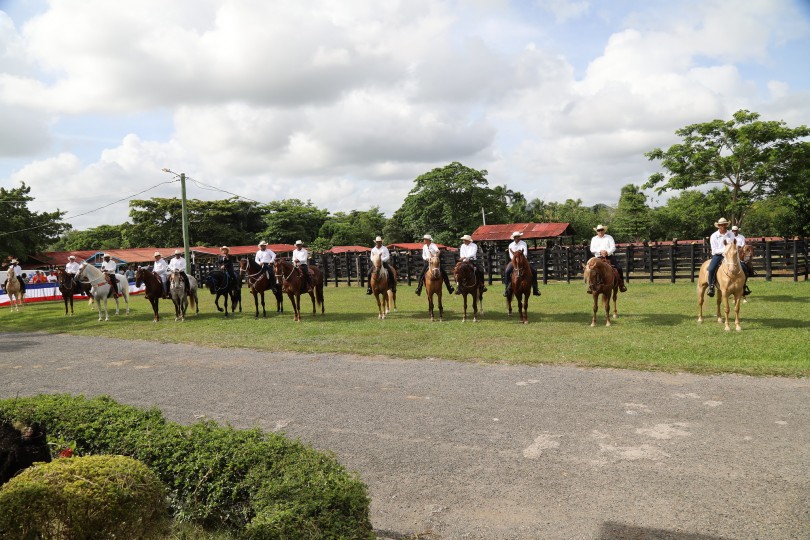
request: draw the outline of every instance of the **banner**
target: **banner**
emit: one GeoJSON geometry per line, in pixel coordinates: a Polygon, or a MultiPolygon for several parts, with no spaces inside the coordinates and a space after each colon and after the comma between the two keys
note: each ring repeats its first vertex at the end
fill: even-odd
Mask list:
{"type": "MultiPolygon", "coordinates": [[[[43,284],[27,284],[24,300],[26,304],[35,302],[52,301],[62,301],[62,296],[57,283],[45,283],[43,284]]],[[[4,289],[0,286],[0,307],[10,305],[10,298],[4,289]]],[[[134,280],[129,282],[129,295],[142,293],[145,289],[145,285],[136,288],[134,280]]],[[[79,300],[86,299],[89,297],[76,294],[73,300],[79,300]]]]}

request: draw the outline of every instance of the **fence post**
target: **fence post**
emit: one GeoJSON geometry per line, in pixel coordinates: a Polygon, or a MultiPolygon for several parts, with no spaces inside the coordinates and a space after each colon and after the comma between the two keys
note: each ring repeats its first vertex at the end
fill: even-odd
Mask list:
{"type": "Polygon", "coordinates": [[[357,273],[359,284],[362,288],[365,284],[365,273],[361,269],[361,262],[359,254],[353,254],[355,261],[355,265],[357,273]]]}
{"type": "Polygon", "coordinates": [[[630,242],[625,246],[626,258],[625,280],[628,284],[630,281],[630,276],[633,270],[633,246],[630,242]]]}
{"type": "Polygon", "coordinates": [[[695,254],[695,244],[693,241],[690,246],[690,278],[691,282],[694,282],[695,278],[696,252],[695,254]]]}
{"type": "Polygon", "coordinates": [[[649,279],[650,283],[654,283],[654,275],[653,252],[653,247],[648,243],[645,244],[649,266],[649,279]]]}
{"type": "Polygon", "coordinates": [[[492,259],[493,251],[491,250],[486,253],[486,261],[488,277],[488,285],[492,287],[493,281],[493,266],[492,259]]]}
{"type": "Polygon", "coordinates": [[[676,283],[676,256],[677,242],[677,238],[673,238],[673,241],[670,247],[670,273],[671,283],[676,283]]]}
{"type": "Polygon", "coordinates": [[[766,239],[765,246],[765,267],[766,273],[765,277],[767,281],[771,281],[772,277],[772,271],[771,248],[771,243],[770,239],[766,239]]]}
{"type": "Polygon", "coordinates": [[[798,282],[798,241],[794,236],[793,243],[793,247],[792,251],[793,259],[793,278],[794,282],[798,282]]]}
{"type": "Polygon", "coordinates": [[[548,244],[543,248],[542,255],[542,268],[543,274],[542,281],[544,285],[548,285],[548,269],[549,255],[548,251],[549,249],[548,244]]]}
{"type": "Polygon", "coordinates": [[[410,252],[406,252],[407,254],[405,260],[405,265],[407,277],[407,282],[408,286],[411,286],[412,282],[411,270],[410,267],[411,259],[410,252]]]}
{"type": "Polygon", "coordinates": [[[808,279],[808,275],[810,272],[810,265],[808,259],[808,245],[807,238],[802,237],[802,247],[804,258],[804,280],[807,281],[808,279]]]}

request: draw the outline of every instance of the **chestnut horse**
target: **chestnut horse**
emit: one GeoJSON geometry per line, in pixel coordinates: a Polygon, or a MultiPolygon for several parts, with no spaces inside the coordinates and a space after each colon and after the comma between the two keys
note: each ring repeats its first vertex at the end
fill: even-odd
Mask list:
{"type": "MultiPolygon", "coordinates": [[[[739,254],[736,242],[732,241],[726,241],[723,261],[718,267],[715,280],[715,287],[717,299],[717,322],[725,322],[725,330],[730,332],[729,317],[729,299],[733,296],[735,304],[735,331],[741,331],[739,314],[746,277],[740,264],[739,254]],[[720,309],[721,300],[724,305],[725,321],[721,318],[720,309]]],[[[703,311],[704,295],[708,286],[708,268],[711,258],[703,263],[700,269],[699,278],[697,289],[699,304],[699,315],[698,322],[703,322],[703,311]]]]}
{"type": "Polygon", "coordinates": [[[432,254],[429,260],[429,267],[425,273],[424,284],[427,296],[429,311],[431,321],[435,321],[434,314],[434,306],[433,295],[437,295],[437,299],[439,314],[439,321],[443,321],[443,313],[442,294],[443,278],[441,272],[440,254],[432,254]]]}
{"type": "Polygon", "coordinates": [[[371,276],[370,285],[378,306],[378,319],[385,319],[387,314],[390,313],[391,307],[396,311],[396,292],[392,290],[390,286],[392,282],[396,282],[397,277],[396,270],[392,267],[391,274],[382,263],[381,257],[379,253],[374,253],[371,258],[374,268],[371,276]]]}
{"type": "Polygon", "coordinates": [[[253,296],[256,310],[255,319],[259,317],[258,304],[258,298],[261,294],[261,303],[263,316],[266,317],[265,300],[265,291],[270,290],[274,294],[277,304],[277,313],[283,312],[283,297],[280,286],[278,284],[274,287],[261,267],[254,259],[246,258],[242,258],[239,263],[240,274],[245,275],[248,288],[253,296]]]}
{"type": "Polygon", "coordinates": [[[147,267],[140,267],[136,270],[135,277],[135,283],[136,287],[145,286],[145,296],[152,306],[153,312],[153,322],[157,322],[160,320],[159,309],[159,301],[163,296],[163,287],[160,278],[156,275],[147,267]]]}
{"type": "Polygon", "coordinates": [[[513,270],[511,278],[511,295],[506,299],[508,308],[508,315],[512,316],[512,296],[516,298],[518,305],[520,320],[523,324],[528,324],[528,303],[532,292],[533,274],[530,264],[523,251],[519,250],[515,252],[512,260],[513,270]]]}
{"type": "Polygon", "coordinates": [[[613,319],[617,318],[617,297],[619,289],[619,280],[617,270],[607,261],[603,258],[599,257],[592,257],[588,262],[582,265],[584,272],[584,279],[593,298],[593,314],[591,323],[591,327],[596,326],[596,314],[598,310],[598,302],[601,295],[606,317],[606,326],[611,326],[610,305],[612,294],[613,306],[613,319]]]}
{"type": "Polygon", "coordinates": [[[22,292],[22,288],[18,279],[14,272],[13,267],[9,266],[7,274],[7,282],[5,286],[7,295],[9,296],[11,310],[19,312],[19,307],[24,305],[24,292],[22,292]]]}
{"type": "Polygon", "coordinates": [[[322,315],[324,313],[323,276],[320,270],[316,267],[308,265],[310,276],[311,289],[307,290],[303,290],[303,276],[300,269],[289,262],[281,259],[276,259],[274,263],[274,273],[277,281],[280,285],[283,292],[286,292],[293,306],[294,312],[294,321],[301,322],[301,313],[300,298],[302,293],[308,293],[312,299],[313,315],[316,314],[316,299],[321,308],[322,315]]]}
{"type": "MultiPolygon", "coordinates": [[[[65,306],[65,316],[71,316],[75,313],[73,307],[74,301],[74,295],[89,291],[90,286],[77,281],[74,274],[67,273],[61,268],[57,270],[57,280],[60,292],[62,295],[65,306]],[[68,305],[70,309],[68,314],[68,305]]],[[[92,301],[92,296],[89,297],[92,301]]]]}
{"type": "Polygon", "coordinates": [[[463,297],[463,305],[464,313],[462,322],[466,322],[467,318],[468,299],[468,295],[472,295],[473,321],[477,322],[477,317],[479,313],[479,302],[481,307],[480,314],[483,315],[483,296],[484,282],[479,280],[473,263],[466,261],[459,261],[456,265],[453,271],[456,287],[459,292],[463,297]]]}

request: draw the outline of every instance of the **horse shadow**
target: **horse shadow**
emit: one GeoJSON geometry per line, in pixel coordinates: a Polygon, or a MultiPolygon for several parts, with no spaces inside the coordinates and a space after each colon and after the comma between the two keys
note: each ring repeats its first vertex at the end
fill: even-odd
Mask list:
{"type": "Polygon", "coordinates": [[[689,533],[671,530],[645,527],[608,521],[602,523],[597,539],[602,540],[647,539],[686,540],[726,540],[726,538],[712,535],[708,535],[697,533],[689,533]]]}
{"type": "Polygon", "coordinates": [[[810,321],[801,321],[796,319],[778,318],[747,318],[743,321],[759,325],[764,327],[780,329],[785,328],[810,328],[810,321]]]}
{"type": "Polygon", "coordinates": [[[769,302],[778,302],[801,303],[805,303],[807,298],[799,296],[779,295],[768,295],[770,296],[754,297],[749,297],[758,301],[769,302]]]}

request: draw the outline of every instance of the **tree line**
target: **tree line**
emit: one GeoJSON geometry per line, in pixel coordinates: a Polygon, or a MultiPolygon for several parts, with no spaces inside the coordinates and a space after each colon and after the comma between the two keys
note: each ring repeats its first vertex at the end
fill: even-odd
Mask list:
{"type": "MultiPolygon", "coordinates": [[[[615,204],[584,205],[579,198],[560,202],[531,199],[505,185],[490,186],[487,170],[475,170],[456,161],[418,176],[400,208],[388,219],[378,208],[333,213],[295,198],[261,204],[234,198],[212,201],[188,200],[189,229],[191,245],[247,245],[262,241],[291,244],[300,239],[317,251],[340,245],[370,245],[374,237],[381,233],[387,243],[418,241],[427,232],[439,243],[455,245],[462,234],[470,234],[486,219],[487,224],[534,222],[566,222],[572,225],[575,243],[590,239],[597,223],[607,224],[616,241],[700,239],[712,234],[714,221],[722,215],[741,225],[747,236],[810,236],[810,130],[805,126],[790,128],[782,121],[761,121],[757,113],[738,111],[730,121],[719,120],[687,126],[675,132],[682,140],[667,149],[656,148],[645,154],[651,161],[660,161],[662,171],[637,184],[624,185],[615,204]],[[654,208],[643,189],[676,193],[654,208]]],[[[0,234],[0,258],[12,254],[20,257],[43,250],[57,251],[182,245],[180,198],[158,198],[130,201],[129,221],[118,225],[105,225],[78,231],[62,221],[63,212],[35,213],[27,210],[30,189],[23,184],[21,188],[0,191],[0,231],[15,231],[33,223],[44,226],[17,234],[0,234]]]]}

